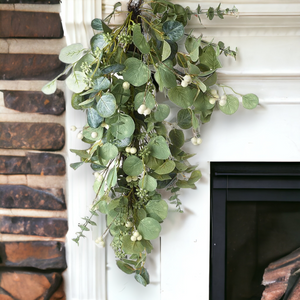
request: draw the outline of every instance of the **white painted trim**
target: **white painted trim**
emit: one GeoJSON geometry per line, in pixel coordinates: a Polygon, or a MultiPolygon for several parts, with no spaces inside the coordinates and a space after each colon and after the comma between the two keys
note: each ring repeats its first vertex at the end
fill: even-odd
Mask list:
{"type": "Polygon", "coordinates": [[[61,11],[60,8],[60,4],[47,5],[39,4],[20,4],[16,3],[18,4],[0,4],[0,10],[7,11],[15,11],[34,12],[41,12],[54,13],[58,13],[61,11]]]}

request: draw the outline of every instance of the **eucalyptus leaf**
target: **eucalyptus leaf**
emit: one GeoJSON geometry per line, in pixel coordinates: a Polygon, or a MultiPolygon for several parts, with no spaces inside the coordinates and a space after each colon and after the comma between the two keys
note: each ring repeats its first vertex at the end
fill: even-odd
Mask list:
{"type": "Polygon", "coordinates": [[[150,78],[151,73],[147,65],[137,58],[132,57],[127,59],[124,63],[126,67],[125,71],[124,69],[123,76],[124,80],[137,87],[138,87],[146,83],[150,78]]]}
{"type": "Polygon", "coordinates": [[[142,189],[144,189],[150,192],[154,191],[157,187],[157,181],[153,177],[149,175],[146,175],[140,179],[139,183],[139,187],[142,189]]]}
{"type": "Polygon", "coordinates": [[[104,93],[100,98],[97,104],[97,110],[100,116],[104,118],[110,117],[111,116],[115,113],[116,107],[116,101],[114,95],[110,93],[104,93]]]}
{"type": "Polygon", "coordinates": [[[226,105],[222,106],[219,105],[220,110],[224,113],[228,115],[230,115],[234,113],[238,110],[239,105],[239,101],[238,98],[232,95],[227,95],[226,105]]]}
{"type": "Polygon", "coordinates": [[[108,45],[107,41],[102,33],[100,33],[93,36],[90,42],[92,51],[95,52],[95,49],[96,51],[98,47],[100,51],[101,50],[103,49],[108,45]]]}
{"type": "Polygon", "coordinates": [[[150,217],[158,221],[158,222],[162,222],[167,216],[168,212],[168,203],[167,205],[166,201],[162,200],[156,201],[158,200],[150,200],[145,207],[149,217],[150,217]]]}
{"type": "Polygon", "coordinates": [[[122,72],[125,68],[125,65],[121,64],[112,64],[114,65],[109,65],[105,67],[100,70],[101,72],[101,74],[106,74],[122,72]]]}
{"type": "Polygon", "coordinates": [[[147,281],[143,278],[144,277],[139,274],[135,274],[134,278],[135,278],[136,281],[144,286],[148,285],[147,284],[147,281]]]}
{"type": "Polygon", "coordinates": [[[171,88],[168,92],[168,96],[170,100],[178,106],[182,108],[186,108],[190,107],[193,103],[196,94],[196,90],[188,87],[176,86],[178,87],[171,88]]]}
{"type": "Polygon", "coordinates": [[[142,251],[143,253],[144,248],[141,242],[139,241],[134,241],[136,242],[131,241],[130,237],[129,235],[125,235],[122,240],[123,244],[123,250],[128,254],[140,254],[142,251]]]}
{"type": "Polygon", "coordinates": [[[188,129],[192,127],[192,115],[190,110],[188,109],[182,109],[178,112],[177,117],[178,126],[183,129],[188,129]]]}
{"type": "Polygon", "coordinates": [[[155,239],[159,236],[161,229],[161,227],[158,221],[150,217],[145,217],[147,218],[142,219],[139,224],[137,229],[140,234],[142,235],[145,240],[150,240],[155,239]]]}
{"type": "Polygon", "coordinates": [[[165,33],[169,40],[177,42],[175,41],[177,41],[183,37],[184,31],[184,27],[180,22],[172,20],[169,20],[164,23],[162,27],[163,32],[165,33]]]}
{"type": "Polygon", "coordinates": [[[144,165],[142,160],[136,156],[132,155],[127,158],[126,159],[123,164],[123,169],[126,174],[130,176],[136,176],[140,175],[143,171],[144,169],[144,165]]]}
{"type": "Polygon", "coordinates": [[[76,170],[85,163],[83,162],[76,162],[78,163],[74,163],[70,164],[70,167],[74,169],[75,170],[76,170]]]}
{"type": "Polygon", "coordinates": [[[105,77],[100,77],[96,78],[93,82],[94,86],[93,84],[93,90],[98,92],[99,91],[108,89],[110,86],[110,81],[105,77]]]}
{"type": "Polygon", "coordinates": [[[119,152],[117,147],[114,145],[110,143],[105,143],[105,144],[98,148],[98,155],[100,155],[102,159],[108,160],[113,159],[117,156],[119,152]]]}
{"type": "Polygon", "coordinates": [[[98,31],[102,31],[106,33],[110,33],[112,31],[101,19],[97,18],[96,18],[92,20],[91,25],[92,28],[98,31]]]}
{"type": "Polygon", "coordinates": [[[153,138],[149,141],[148,148],[150,152],[150,155],[156,158],[161,159],[167,159],[170,155],[170,150],[168,144],[167,144],[165,139],[161,136],[158,136],[153,138]]]}
{"type": "Polygon", "coordinates": [[[170,112],[170,107],[168,105],[164,104],[159,104],[154,112],[154,118],[157,122],[161,122],[163,121],[169,116],[170,112]]]}
{"type": "Polygon", "coordinates": [[[136,47],[144,54],[148,54],[150,51],[150,45],[149,45],[141,31],[141,27],[140,24],[135,24],[135,25],[133,29],[133,42],[136,47]]]}
{"type": "Polygon", "coordinates": [[[173,144],[179,148],[181,148],[184,144],[185,140],[184,139],[184,134],[182,130],[178,129],[172,129],[169,134],[170,139],[173,144]]]}
{"type": "Polygon", "coordinates": [[[249,109],[253,109],[257,106],[259,102],[259,98],[254,94],[245,94],[247,95],[243,95],[242,99],[242,103],[244,107],[244,108],[249,109]]]}
{"type": "Polygon", "coordinates": [[[149,92],[145,93],[146,92],[139,92],[135,97],[134,102],[134,106],[135,110],[139,110],[137,109],[143,104],[145,104],[147,108],[153,109],[154,108],[156,103],[155,98],[153,94],[149,92]]]}
{"type": "Polygon", "coordinates": [[[156,169],[155,168],[155,173],[159,174],[160,175],[168,174],[172,172],[175,168],[175,162],[171,160],[166,160],[165,162],[156,169]]]}
{"type": "Polygon", "coordinates": [[[123,138],[131,137],[134,132],[135,128],[135,124],[132,118],[129,116],[125,114],[120,114],[118,115],[113,117],[109,120],[106,120],[106,122],[110,122],[111,123],[110,127],[110,131],[114,137],[115,137],[120,140],[125,139],[123,138]]]}
{"type": "Polygon", "coordinates": [[[196,170],[192,172],[190,178],[188,179],[188,183],[191,183],[192,184],[198,181],[202,176],[201,172],[202,171],[196,170]]]}
{"type": "Polygon", "coordinates": [[[52,94],[56,91],[57,85],[57,80],[55,79],[49,82],[45,85],[43,86],[41,90],[44,94],[48,95],[52,94]]]}
{"type": "Polygon", "coordinates": [[[168,59],[170,57],[171,53],[171,48],[170,44],[166,41],[164,41],[163,44],[162,57],[162,61],[164,61],[168,59]]]}
{"type": "Polygon", "coordinates": [[[113,167],[109,172],[107,178],[107,184],[108,188],[110,188],[116,185],[117,181],[117,171],[116,167],[113,167]]]}
{"type": "Polygon", "coordinates": [[[222,66],[217,57],[217,55],[215,49],[214,50],[213,46],[209,46],[205,47],[203,52],[201,56],[200,55],[200,60],[201,64],[207,65],[211,70],[214,70],[218,68],[221,68],[222,66]]]}
{"type": "Polygon", "coordinates": [[[201,44],[201,37],[200,37],[196,39],[195,37],[191,36],[190,36],[186,39],[185,43],[185,47],[187,51],[190,55],[192,61],[195,62],[198,60],[199,56],[199,48],[201,44]]]}
{"type": "Polygon", "coordinates": [[[67,77],[66,81],[66,85],[67,85],[69,89],[75,93],[79,93],[83,91],[85,89],[86,85],[85,81],[86,77],[86,75],[82,72],[76,71],[71,74],[71,75],[67,77]]]}
{"type": "Polygon", "coordinates": [[[80,59],[82,55],[82,53],[84,49],[83,45],[81,43],[77,43],[64,47],[60,52],[59,57],[60,61],[61,61],[67,64],[71,64],[74,63],[80,59]]]}
{"type": "Polygon", "coordinates": [[[77,71],[83,71],[82,68],[82,64],[84,63],[88,63],[86,64],[91,65],[96,62],[96,60],[94,56],[92,54],[88,53],[86,54],[79,59],[76,64],[74,70],[77,71]]]}
{"type": "Polygon", "coordinates": [[[117,265],[123,272],[127,274],[131,274],[135,272],[135,269],[131,266],[120,260],[119,260],[115,263],[117,263],[117,265]]]}
{"type": "Polygon", "coordinates": [[[159,90],[162,91],[163,91],[164,88],[170,88],[175,87],[177,86],[176,77],[174,73],[172,61],[168,60],[166,61],[158,64],[156,68],[156,72],[154,76],[155,79],[159,86],[159,90]]]}

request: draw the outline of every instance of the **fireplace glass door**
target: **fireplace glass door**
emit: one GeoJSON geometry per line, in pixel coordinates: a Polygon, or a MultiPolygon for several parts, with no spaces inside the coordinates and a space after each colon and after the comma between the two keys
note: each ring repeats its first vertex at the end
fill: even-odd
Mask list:
{"type": "Polygon", "coordinates": [[[265,287],[261,284],[264,272],[269,264],[285,256],[300,247],[300,163],[231,163],[211,163],[211,246],[210,269],[210,300],[255,300],[261,299],[265,287]]]}

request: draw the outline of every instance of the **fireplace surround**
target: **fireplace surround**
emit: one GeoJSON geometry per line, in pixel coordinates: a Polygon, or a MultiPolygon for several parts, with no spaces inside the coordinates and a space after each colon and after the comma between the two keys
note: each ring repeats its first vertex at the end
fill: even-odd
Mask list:
{"type": "Polygon", "coordinates": [[[300,162],[214,162],[211,166],[211,240],[210,263],[210,300],[252,300],[261,299],[264,288],[261,284],[264,270],[272,262],[288,254],[300,246],[300,236],[299,232],[300,224],[300,162]]]}

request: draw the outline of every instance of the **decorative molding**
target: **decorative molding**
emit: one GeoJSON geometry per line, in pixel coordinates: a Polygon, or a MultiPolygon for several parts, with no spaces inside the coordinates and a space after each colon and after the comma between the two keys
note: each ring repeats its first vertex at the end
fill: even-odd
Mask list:
{"type": "Polygon", "coordinates": [[[41,4],[0,4],[0,10],[9,11],[19,11],[38,12],[58,13],[60,13],[60,4],[47,5],[41,4]]]}

